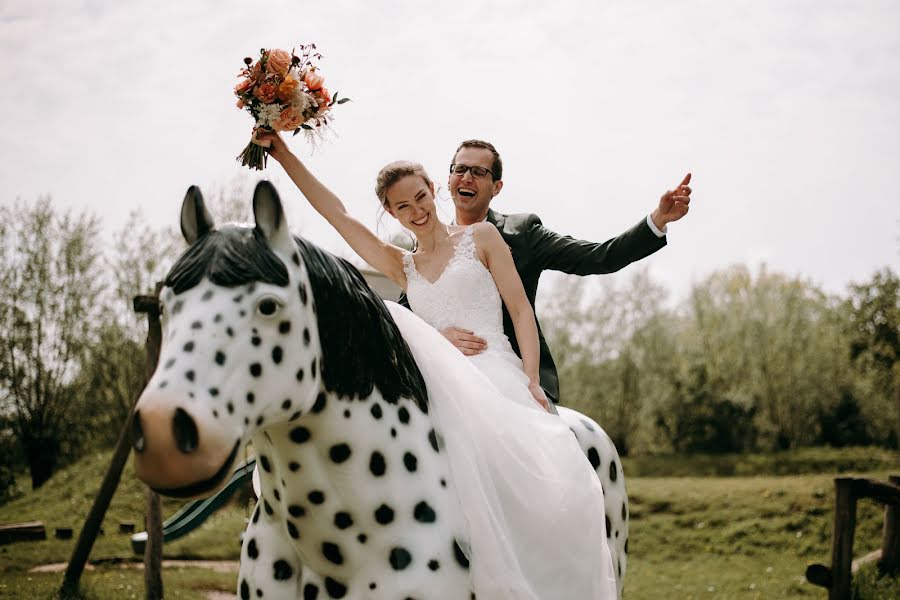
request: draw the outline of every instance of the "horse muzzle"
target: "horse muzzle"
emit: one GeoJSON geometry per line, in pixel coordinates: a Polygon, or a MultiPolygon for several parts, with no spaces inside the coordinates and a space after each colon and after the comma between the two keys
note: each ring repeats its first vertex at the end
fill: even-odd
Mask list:
{"type": "Polygon", "coordinates": [[[185,407],[185,398],[178,394],[160,390],[143,394],[136,406],[131,429],[132,446],[135,452],[135,469],[137,476],[155,491],[164,495],[181,498],[204,496],[214,492],[230,474],[240,446],[240,438],[232,435],[216,423],[204,423],[195,418],[185,407]]]}

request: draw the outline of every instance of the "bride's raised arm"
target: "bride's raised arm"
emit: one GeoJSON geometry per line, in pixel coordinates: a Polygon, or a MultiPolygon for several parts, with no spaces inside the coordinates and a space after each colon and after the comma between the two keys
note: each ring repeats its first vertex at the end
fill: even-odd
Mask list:
{"type": "Polygon", "coordinates": [[[327,220],[359,256],[377,270],[384,274],[404,289],[406,289],[406,278],[403,269],[403,258],[404,250],[380,239],[366,226],[348,213],[342,201],[313,175],[290,150],[280,135],[276,133],[259,131],[258,140],[271,142],[269,155],[280,163],[286,172],[315,210],[327,220]]]}

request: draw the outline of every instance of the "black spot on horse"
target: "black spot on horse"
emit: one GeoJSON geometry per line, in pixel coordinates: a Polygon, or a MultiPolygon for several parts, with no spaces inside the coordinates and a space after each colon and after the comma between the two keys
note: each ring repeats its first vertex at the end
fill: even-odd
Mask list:
{"type": "Polygon", "coordinates": [[[311,583],[304,584],[303,593],[303,600],[318,600],[319,588],[315,584],[311,583]]]}
{"type": "Polygon", "coordinates": [[[288,467],[291,472],[295,472],[299,470],[300,469],[300,465],[299,463],[295,461],[291,461],[288,466],[288,467]]]}
{"type": "Polygon", "coordinates": [[[600,466],[601,460],[598,452],[595,447],[589,447],[587,455],[590,463],[595,470],[600,466]]]}
{"type": "Polygon", "coordinates": [[[406,569],[412,562],[412,556],[404,547],[395,547],[390,550],[389,561],[392,568],[398,571],[406,569]]]}
{"type": "Polygon", "coordinates": [[[290,579],[293,575],[294,571],[290,564],[286,560],[280,559],[273,564],[273,575],[275,580],[282,581],[290,579]]]}
{"type": "Polygon", "coordinates": [[[191,323],[191,328],[195,330],[198,330],[202,328],[202,322],[200,321],[195,321],[191,323]]]}
{"type": "Polygon", "coordinates": [[[273,510],[271,506],[268,501],[264,499],[263,502],[264,509],[267,515],[272,516],[273,514],[273,510]]]}
{"type": "Polygon", "coordinates": [[[214,317],[213,321],[216,323],[220,323],[221,322],[223,317],[222,317],[221,313],[217,313],[214,317]]]}
{"type": "Polygon", "coordinates": [[[611,538],[612,533],[611,528],[611,523],[610,519],[608,515],[605,515],[605,519],[606,533],[607,538],[611,538]]]}
{"type": "Polygon", "coordinates": [[[430,560],[428,564],[428,568],[432,571],[436,571],[438,570],[440,566],[439,561],[433,559],[431,560],[430,560]]]}
{"type": "Polygon", "coordinates": [[[428,438],[429,442],[435,452],[439,452],[439,447],[437,435],[434,429],[429,430],[428,438]]]}
{"type": "Polygon", "coordinates": [[[234,408],[233,403],[229,401],[226,405],[226,408],[229,414],[233,414],[234,410],[234,408]]]}
{"type": "Polygon", "coordinates": [[[307,497],[310,502],[315,505],[319,505],[323,504],[325,500],[325,496],[323,492],[318,490],[314,490],[309,493],[307,497]]]}
{"type": "Polygon", "coordinates": [[[240,594],[242,600],[250,600],[250,593],[249,586],[246,580],[242,580],[240,587],[240,594]]]}
{"type": "Polygon", "coordinates": [[[275,346],[272,350],[271,356],[274,363],[276,364],[280,364],[282,360],[283,356],[283,349],[279,346],[275,346]]]}
{"type": "Polygon", "coordinates": [[[178,300],[173,306],[172,311],[173,315],[177,315],[182,309],[184,304],[182,300],[178,300]]]}
{"type": "Polygon", "coordinates": [[[209,394],[213,397],[217,397],[219,393],[219,392],[218,388],[213,387],[208,390],[209,394]]]}
{"type": "Polygon", "coordinates": [[[336,513],[334,517],[334,524],[337,528],[342,530],[348,528],[353,525],[353,521],[352,517],[349,513],[341,511],[336,513]]]}
{"type": "Polygon", "coordinates": [[[330,597],[334,599],[338,599],[343,598],[346,594],[347,590],[346,586],[335,580],[326,576],[324,581],[326,590],[330,597]]]}
{"type": "Polygon", "coordinates": [[[322,542],[322,554],[326,559],[334,564],[339,565],[343,564],[344,560],[340,549],[338,545],[330,542],[322,542]]]}
{"type": "Polygon", "coordinates": [[[581,422],[588,431],[592,432],[596,431],[594,427],[590,422],[585,419],[581,419],[581,422]]]}
{"type": "Polygon", "coordinates": [[[376,522],[382,525],[386,525],[390,523],[394,520],[394,510],[384,504],[383,504],[375,511],[374,515],[376,522]]]}
{"type": "Polygon", "coordinates": [[[320,413],[325,407],[327,399],[325,393],[319,393],[314,404],[311,409],[311,413],[320,413]]]}
{"type": "Polygon", "coordinates": [[[259,336],[255,335],[251,337],[251,344],[258,347],[262,343],[262,339],[259,336]]]}
{"type": "Polygon", "coordinates": [[[259,554],[257,544],[255,538],[253,538],[248,542],[247,549],[247,554],[250,559],[257,559],[259,554]]]}
{"type": "Polygon", "coordinates": [[[164,364],[164,369],[169,369],[176,363],[175,358],[171,358],[164,364]]]}
{"type": "Polygon", "coordinates": [[[307,289],[305,284],[301,282],[298,286],[298,290],[302,303],[305,307],[308,301],[308,294],[307,289]]]}
{"type": "Polygon", "coordinates": [[[414,507],[414,516],[415,520],[421,523],[432,523],[436,521],[436,513],[425,501],[421,501],[414,507]]]}
{"type": "Polygon", "coordinates": [[[296,376],[297,381],[303,381],[304,377],[304,370],[305,369],[301,368],[296,372],[296,376]]]}
{"type": "Polygon", "coordinates": [[[618,474],[618,469],[615,460],[610,462],[609,473],[610,481],[614,482],[617,480],[618,474]]]}
{"type": "Polygon", "coordinates": [[[285,399],[282,403],[281,408],[282,406],[282,410],[290,410],[292,403],[290,399],[285,399]]]}
{"type": "Polygon", "coordinates": [[[224,365],[225,361],[226,361],[226,356],[223,352],[219,351],[217,351],[215,355],[215,361],[219,366],[224,365]]]}
{"type": "Polygon", "coordinates": [[[192,341],[188,341],[188,342],[184,344],[183,349],[184,352],[192,352],[196,344],[192,341]]]}
{"type": "Polygon", "coordinates": [[[255,396],[252,392],[248,392],[246,396],[246,400],[248,404],[253,404],[255,400],[255,396]]]}
{"type": "Polygon", "coordinates": [[[409,411],[405,407],[401,406],[398,410],[398,417],[399,421],[403,424],[408,424],[410,419],[409,411]]]}
{"type": "Polygon", "coordinates": [[[458,544],[457,540],[453,539],[453,549],[454,557],[457,563],[461,568],[468,570],[469,568],[469,561],[458,544]]]}
{"type": "Polygon", "coordinates": [[[329,453],[331,459],[334,463],[339,464],[343,463],[351,456],[352,452],[351,448],[345,443],[341,443],[331,447],[329,453]]]}
{"type": "Polygon", "coordinates": [[[386,462],[384,457],[379,451],[374,451],[371,456],[369,466],[370,472],[377,477],[383,476],[386,471],[386,462]]]}
{"type": "Polygon", "coordinates": [[[627,519],[627,512],[625,503],[623,501],[621,509],[621,516],[623,521],[627,519]]]}
{"type": "Polygon", "coordinates": [[[286,526],[290,537],[294,539],[299,539],[300,535],[299,531],[296,525],[292,521],[288,520],[286,522],[286,526]]]}
{"type": "Polygon", "coordinates": [[[289,434],[290,439],[295,443],[304,443],[311,438],[311,434],[309,430],[305,427],[301,426],[297,426],[292,429],[289,434]]]}
{"type": "Polygon", "coordinates": [[[259,458],[260,464],[264,471],[270,474],[271,470],[271,466],[268,457],[264,455],[260,455],[259,458]]]}
{"type": "Polygon", "coordinates": [[[382,407],[377,403],[373,403],[370,409],[372,416],[376,419],[381,419],[383,415],[382,407]]]}
{"type": "Polygon", "coordinates": [[[254,377],[260,377],[262,370],[260,363],[252,363],[249,368],[250,374],[254,377]]]}
{"type": "Polygon", "coordinates": [[[416,456],[409,452],[405,452],[403,458],[404,465],[408,471],[408,472],[412,473],[416,472],[417,468],[417,460],[416,456]]]}
{"type": "Polygon", "coordinates": [[[308,328],[304,328],[303,333],[303,340],[304,346],[309,346],[311,338],[310,333],[308,328]]]}
{"type": "Polygon", "coordinates": [[[193,382],[195,379],[195,373],[193,370],[189,370],[185,373],[185,378],[186,376],[187,380],[193,382]]]}
{"type": "Polygon", "coordinates": [[[289,505],[288,510],[289,514],[293,517],[298,518],[305,516],[306,512],[302,506],[298,505],[289,505]]]}
{"type": "Polygon", "coordinates": [[[287,334],[290,332],[291,328],[291,322],[289,321],[283,321],[279,323],[279,333],[283,334],[287,334]]]}
{"type": "Polygon", "coordinates": [[[281,498],[281,497],[280,493],[278,489],[274,489],[273,492],[273,494],[275,498],[275,500],[280,502],[281,498]]]}

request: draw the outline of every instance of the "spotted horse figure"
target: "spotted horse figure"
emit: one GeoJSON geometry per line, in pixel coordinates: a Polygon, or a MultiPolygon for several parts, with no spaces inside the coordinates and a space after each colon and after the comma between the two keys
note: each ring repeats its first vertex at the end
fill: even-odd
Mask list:
{"type": "MultiPolygon", "coordinates": [[[[432,427],[425,382],[383,301],[369,288],[354,266],[289,233],[279,197],[271,183],[260,182],[253,197],[255,226],[231,224],[216,228],[197,187],[189,188],[181,210],[181,229],[189,246],[167,275],[160,297],[163,338],[158,367],[136,405],[132,433],[137,475],[160,494],[182,498],[210,495],[225,484],[246,445],[252,442],[260,478],[260,496],[243,539],[238,587],[240,599],[368,599],[467,600],[472,598],[465,538],[452,516],[452,487],[439,433],[432,427]]],[[[559,415],[570,426],[602,482],[606,495],[607,527],[620,596],[627,558],[628,508],[620,460],[607,434],[592,420],[563,407],[559,415]]]]}

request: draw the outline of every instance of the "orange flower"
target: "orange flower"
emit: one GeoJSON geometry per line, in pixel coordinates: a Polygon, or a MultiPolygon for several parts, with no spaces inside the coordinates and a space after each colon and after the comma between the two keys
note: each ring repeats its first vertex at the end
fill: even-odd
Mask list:
{"type": "Polygon", "coordinates": [[[318,74],[318,73],[314,68],[310,68],[306,73],[304,77],[304,81],[309,89],[312,91],[318,90],[323,86],[324,82],[324,77],[318,74]]]}
{"type": "Polygon", "coordinates": [[[273,85],[269,83],[264,83],[254,89],[254,95],[263,102],[268,104],[274,101],[277,93],[277,88],[273,85]]]}
{"type": "Polygon", "coordinates": [[[299,127],[305,120],[301,112],[296,107],[290,106],[282,111],[278,119],[275,120],[272,124],[275,129],[279,131],[293,130],[299,127]]]}
{"type": "Polygon", "coordinates": [[[318,105],[318,112],[324,112],[327,108],[332,99],[330,94],[326,88],[322,87],[320,90],[316,91],[316,98],[318,105]]]}
{"type": "Polygon", "coordinates": [[[236,95],[241,95],[248,91],[254,84],[253,80],[249,79],[245,79],[240,82],[236,87],[235,85],[234,91],[236,95]]]}
{"type": "Polygon", "coordinates": [[[281,49],[270,50],[268,54],[268,59],[266,65],[266,70],[270,73],[278,74],[283,76],[286,75],[291,65],[292,58],[290,53],[281,49]]]}
{"type": "Polygon", "coordinates": [[[299,85],[298,81],[288,74],[279,86],[277,97],[283,102],[287,102],[292,98],[295,91],[299,85]]]}

